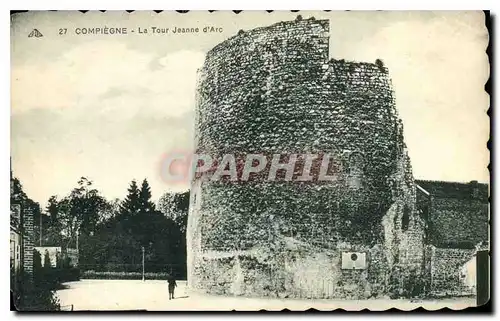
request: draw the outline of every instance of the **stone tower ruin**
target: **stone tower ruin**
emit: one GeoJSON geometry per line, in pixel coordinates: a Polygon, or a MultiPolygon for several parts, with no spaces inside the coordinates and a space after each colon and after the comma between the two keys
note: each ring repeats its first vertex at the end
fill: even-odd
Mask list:
{"type": "Polygon", "coordinates": [[[320,153],[335,151],[342,168],[336,181],[320,184],[293,182],[270,182],[262,181],[231,184],[197,178],[193,180],[187,231],[188,269],[188,285],[191,290],[214,294],[270,297],[319,298],[365,298],[392,295],[396,289],[416,289],[425,285],[413,284],[424,268],[424,225],[416,208],[415,184],[403,137],[402,123],[398,116],[388,71],[381,61],[370,63],[329,59],[329,21],[310,18],[284,22],[239,33],[211,49],[198,76],[195,135],[197,151],[215,153],[320,153]]]}

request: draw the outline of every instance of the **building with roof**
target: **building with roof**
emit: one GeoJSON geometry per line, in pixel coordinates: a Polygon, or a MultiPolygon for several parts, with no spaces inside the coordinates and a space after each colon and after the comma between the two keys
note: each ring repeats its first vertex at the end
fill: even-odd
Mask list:
{"type": "Polygon", "coordinates": [[[474,285],[476,270],[475,266],[476,262],[475,257],[478,250],[489,250],[489,194],[488,185],[473,181],[466,183],[420,180],[416,180],[417,194],[417,206],[426,223],[425,234],[426,252],[426,273],[428,292],[435,295],[474,295],[476,290],[474,285]]]}
{"type": "Polygon", "coordinates": [[[27,207],[23,206],[22,196],[18,195],[15,187],[16,181],[12,174],[12,169],[10,175],[10,190],[11,194],[10,215],[10,259],[11,289],[16,290],[19,285],[20,277],[32,278],[33,274],[33,257],[34,245],[33,222],[33,212],[27,207]]]}

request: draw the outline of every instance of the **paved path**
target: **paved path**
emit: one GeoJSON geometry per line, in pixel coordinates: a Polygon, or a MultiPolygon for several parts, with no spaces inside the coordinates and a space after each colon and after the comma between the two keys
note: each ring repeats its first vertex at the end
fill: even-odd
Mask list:
{"type": "Polygon", "coordinates": [[[380,299],[359,301],[317,300],[273,299],[269,299],[191,295],[186,290],[186,281],[178,281],[178,287],[176,291],[176,299],[168,301],[168,291],[166,281],[149,280],[145,281],[135,280],[83,280],[76,282],[66,283],[67,289],[57,291],[61,305],[73,305],[75,310],[137,310],[160,311],[192,311],[196,310],[207,311],[235,310],[240,311],[259,310],[263,309],[270,310],[281,310],[285,308],[292,310],[306,310],[310,308],[329,311],[338,308],[343,308],[347,310],[360,310],[365,307],[371,310],[386,310],[389,306],[407,310],[411,310],[423,306],[429,310],[433,310],[445,306],[455,309],[459,309],[475,305],[475,300],[470,298],[448,299],[444,301],[421,301],[413,302],[401,300],[384,300],[380,299]]]}

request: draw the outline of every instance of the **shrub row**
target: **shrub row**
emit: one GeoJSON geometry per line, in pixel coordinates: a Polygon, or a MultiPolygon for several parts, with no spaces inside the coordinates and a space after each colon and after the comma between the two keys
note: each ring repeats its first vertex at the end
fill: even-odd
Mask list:
{"type": "MultiPolygon", "coordinates": [[[[138,280],[142,279],[142,273],[138,272],[97,272],[92,270],[90,271],[84,271],[81,275],[81,279],[108,279],[129,280],[138,280]]],[[[170,274],[163,272],[154,273],[152,272],[148,272],[144,274],[145,279],[152,280],[166,280],[170,274]]]]}
{"type": "Polygon", "coordinates": [[[59,268],[55,268],[51,267],[47,268],[44,267],[35,273],[34,280],[37,285],[42,285],[47,287],[51,289],[55,289],[59,287],[61,283],[73,281],[78,281],[80,278],[80,272],[78,268],[73,267],[59,268]]]}

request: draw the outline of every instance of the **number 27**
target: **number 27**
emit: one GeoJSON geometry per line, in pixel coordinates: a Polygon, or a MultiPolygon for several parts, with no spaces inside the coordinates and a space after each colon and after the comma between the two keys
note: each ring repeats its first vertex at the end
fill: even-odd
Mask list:
{"type": "Polygon", "coordinates": [[[67,28],[60,28],[59,31],[59,35],[65,35],[67,32],[67,28]]]}

